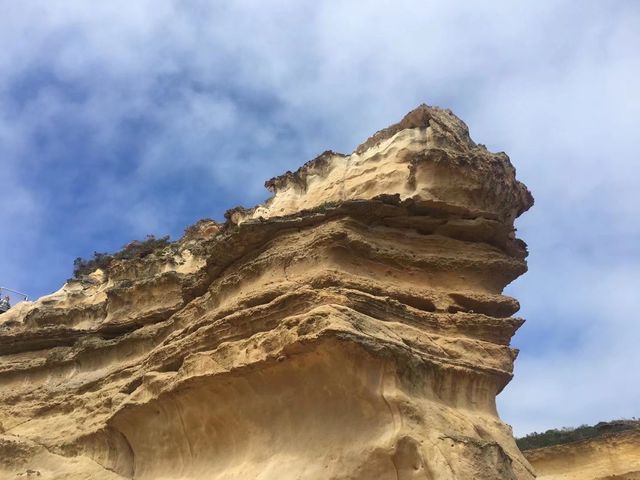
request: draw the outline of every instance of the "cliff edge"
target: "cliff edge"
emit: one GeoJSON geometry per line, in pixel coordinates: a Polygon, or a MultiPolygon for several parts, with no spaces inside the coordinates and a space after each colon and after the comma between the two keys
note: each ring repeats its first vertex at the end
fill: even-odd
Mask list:
{"type": "Polygon", "coordinates": [[[569,438],[573,432],[587,431],[589,437],[576,441],[566,441],[553,445],[525,450],[524,454],[534,467],[539,480],[640,480],[640,421],[617,421],[615,422],[603,422],[593,427],[585,427],[569,432],[569,438]]]}
{"type": "Polygon", "coordinates": [[[297,170],[266,182],[274,197],[253,209],[230,209],[223,224],[205,220],[188,229],[182,239],[138,258],[115,261],[65,285],[55,294],[18,306],[0,317],[0,478],[85,479],[419,479],[534,479],[531,467],[516,446],[511,430],[496,414],[495,397],[511,379],[516,352],[508,344],[523,320],[513,317],[520,305],[501,291],[526,270],[526,245],[515,237],[513,220],[532,205],[533,199],[504,153],[492,153],[471,140],[466,125],[449,111],[422,105],[391,127],[378,132],[349,155],[326,152],[297,170]]]}

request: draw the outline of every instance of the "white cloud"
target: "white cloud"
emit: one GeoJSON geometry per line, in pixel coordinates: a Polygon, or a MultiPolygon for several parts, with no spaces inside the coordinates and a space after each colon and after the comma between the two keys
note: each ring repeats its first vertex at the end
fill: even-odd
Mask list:
{"type": "Polygon", "coordinates": [[[13,282],[42,291],[55,288],[68,272],[68,257],[79,248],[116,247],[134,236],[178,230],[205,194],[214,211],[264,198],[263,180],[293,168],[325,149],[348,151],[373,132],[400,118],[409,109],[422,102],[450,107],[470,125],[473,138],[495,150],[506,150],[536,198],[536,205],[518,224],[531,249],[531,272],[509,288],[521,301],[529,321],[515,341],[523,349],[515,381],[500,398],[501,409],[518,432],[626,415],[636,407],[640,394],[627,380],[626,366],[640,362],[629,341],[640,333],[633,323],[639,266],[640,204],[637,200],[636,119],[640,117],[640,94],[635,86],[640,75],[639,34],[640,7],[633,1],[538,2],[480,1],[244,1],[222,3],[160,0],[94,2],[26,0],[3,9],[0,28],[0,128],[0,159],[8,185],[0,191],[3,215],[13,227],[0,229],[0,249],[13,253],[0,273],[13,282]],[[164,193],[173,183],[182,189],[164,193]]]}

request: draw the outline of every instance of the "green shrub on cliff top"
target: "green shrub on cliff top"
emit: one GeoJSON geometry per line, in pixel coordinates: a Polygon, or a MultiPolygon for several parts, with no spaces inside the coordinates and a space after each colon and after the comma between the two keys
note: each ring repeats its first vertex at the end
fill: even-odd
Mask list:
{"type": "Polygon", "coordinates": [[[523,437],[516,439],[516,442],[521,451],[526,450],[570,443],[606,435],[611,433],[640,428],[640,421],[635,419],[631,420],[619,420],[608,422],[601,422],[593,426],[586,425],[582,425],[576,428],[570,428],[552,429],[542,433],[534,432],[523,437]]]}
{"type": "Polygon", "coordinates": [[[119,251],[113,254],[96,252],[95,251],[92,258],[86,259],[79,257],[74,260],[74,266],[73,275],[75,279],[91,273],[97,269],[107,270],[112,262],[118,260],[127,260],[143,258],[157,250],[164,248],[170,244],[168,235],[158,238],[153,235],[148,235],[144,240],[135,240],[126,245],[119,251]]]}

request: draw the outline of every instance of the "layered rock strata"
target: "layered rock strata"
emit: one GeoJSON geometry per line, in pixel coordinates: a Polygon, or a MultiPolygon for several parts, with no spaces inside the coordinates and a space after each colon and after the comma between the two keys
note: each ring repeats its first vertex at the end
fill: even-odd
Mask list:
{"type": "Polygon", "coordinates": [[[144,258],[118,262],[87,277],[69,282],[57,293],[17,307],[0,317],[0,476],[40,474],[40,478],[167,479],[532,479],[532,469],[515,445],[510,428],[497,417],[495,398],[510,380],[516,352],[508,344],[523,321],[512,316],[519,308],[517,301],[501,294],[505,286],[526,271],[526,246],[514,236],[513,220],[532,205],[532,198],[504,153],[492,153],[470,139],[466,125],[449,111],[421,105],[399,123],[377,133],[348,156],[327,151],[299,169],[266,182],[274,197],[253,209],[230,209],[225,225],[205,220],[189,229],[181,240],[144,258]]]}
{"type": "Polygon", "coordinates": [[[539,480],[640,480],[640,426],[629,430],[607,434],[586,440],[525,451],[524,454],[534,467],[539,480]]]}

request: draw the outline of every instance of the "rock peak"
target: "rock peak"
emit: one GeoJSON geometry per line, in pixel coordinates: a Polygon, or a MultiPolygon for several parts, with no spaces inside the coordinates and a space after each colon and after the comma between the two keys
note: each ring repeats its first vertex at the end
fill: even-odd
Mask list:
{"type": "Polygon", "coordinates": [[[371,199],[379,195],[399,195],[400,199],[426,205],[438,205],[442,208],[463,211],[468,215],[503,219],[511,222],[533,204],[533,198],[527,188],[516,179],[516,171],[505,153],[492,153],[472,140],[467,126],[449,110],[422,104],[410,112],[399,122],[379,131],[363,143],[349,156],[327,150],[294,172],[287,172],[266,182],[266,186],[274,195],[267,202],[233,217],[236,222],[287,215],[303,210],[316,208],[326,203],[371,199]]]}
{"type": "Polygon", "coordinates": [[[448,109],[444,109],[434,106],[429,106],[423,103],[408,113],[398,122],[377,132],[363,143],[356,148],[355,152],[361,153],[387,139],[392,137],[402,130],[418,128],[425,129],[431,126],[432,122],[436,123],[444,130],[449,131],[454,143],[462,147],[472,148],[476,146],[469,136],[468,126],[448,109]]]}

